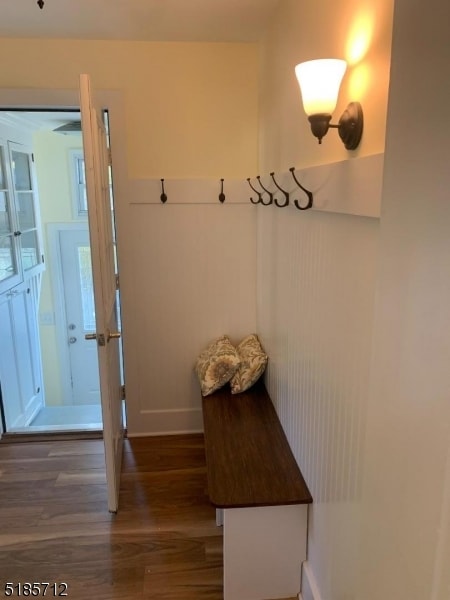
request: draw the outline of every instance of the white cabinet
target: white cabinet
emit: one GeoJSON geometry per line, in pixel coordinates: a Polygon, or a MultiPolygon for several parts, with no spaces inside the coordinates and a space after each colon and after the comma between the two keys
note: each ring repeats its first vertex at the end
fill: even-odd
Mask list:
{"type": "Polygon", "coordinates": [[[0,375],[5,420],[8,430],[28,425],[43,403],[42,374],[37,323],[37,312],[35,288],[32,281],[27,281],[17,286],[0,296],[0,375]]]}
{"type": "Polygon", "coordinates": [[[3,412],[7,431],[28,425],[43,403],[42,376],[37,310],[41,273],[44,267],[36,184],[33,165],[33,154],[26,145],[0,138],[0,378],[3,412]]]}

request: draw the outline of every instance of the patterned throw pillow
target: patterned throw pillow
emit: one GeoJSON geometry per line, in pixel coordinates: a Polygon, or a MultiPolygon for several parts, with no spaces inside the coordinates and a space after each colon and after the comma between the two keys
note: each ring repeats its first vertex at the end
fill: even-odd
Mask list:
{"type": "Polygon", "coordinates": [[[200,383],[202,395],[206,396],[212,393],[227,383],[231,379],[239,365],[239,358],[237,353],[228,336],[222,336],[210,344],[200,355],[197,360],[195,368],[200,383]]]}
{"type": "Polygon", "coordinates": [[[236,349],[240,360],[240,365],[230,381],[231,393],[236,394],[243,392],[256,383],[256,382],[264,372],[268,361],[268,357],[265,353],[256,334],[251,334],[242,340],[236,349]]]}

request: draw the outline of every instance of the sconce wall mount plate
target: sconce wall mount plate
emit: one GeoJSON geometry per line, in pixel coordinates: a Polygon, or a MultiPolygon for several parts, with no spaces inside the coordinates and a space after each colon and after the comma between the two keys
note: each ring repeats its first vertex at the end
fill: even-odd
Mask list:
{"type": "Polygon", "coordinates": [[[361,104],[358,102],[350,102],[341,116],[337,126],[339,135],[347,150],[355,150],[359,144],[362,136],[364,119],[363,118],[363,113],[361,104]]]}

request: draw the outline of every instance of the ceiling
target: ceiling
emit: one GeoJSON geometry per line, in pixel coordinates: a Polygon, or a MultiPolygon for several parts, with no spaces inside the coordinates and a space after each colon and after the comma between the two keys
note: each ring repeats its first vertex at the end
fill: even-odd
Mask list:
{"type": "Polygon", "coordinates": [[[44,111],[0,110],[0,125],[6,125],[11,127],[29,131],[48,130],[52,130],[68,123],[76,123],[80,121],[80,111],[44,111]]]}
{"type": "Polygon", "coordinates": [[[258,41],[262,37],[268,21],[280,0],[46,0],[42,11],[35,0],[1,0],[0,21],[0,37],[64,38],[157,41],[248,42],[258,41]]]}

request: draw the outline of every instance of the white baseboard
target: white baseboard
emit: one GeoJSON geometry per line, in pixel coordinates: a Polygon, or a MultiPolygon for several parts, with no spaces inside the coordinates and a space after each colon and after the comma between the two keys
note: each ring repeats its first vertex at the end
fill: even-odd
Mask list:
{"type": "Polygon", "coordinates": [[[299,595],[299,600],[322,600],[316,580],[313,571],[309,562],[305,560],[302,564],[302,591],[299,595]]]}
{"type": "Polygon", "coordinates": [[[151,410],[142,410],[137,415],[127,414],[127,425],[128,437],[134,437],[168,435],[203,432],[203,428],[202,413],[201,408],[193,408],[183,409],[151,410]]]}
{"type": "Polygon", "coordinates": [[[166,430],[157,431],[149,430],[147,431],[143,430],[138,432],[134,432],[130,433],[127,430],[127,437],[130,438],[153,437],[166,436],[173,436],[184,435],[199,434],[203,433],[203,429],[194,430],[196,429],[190,429],[188,430],[166,430]]]}

